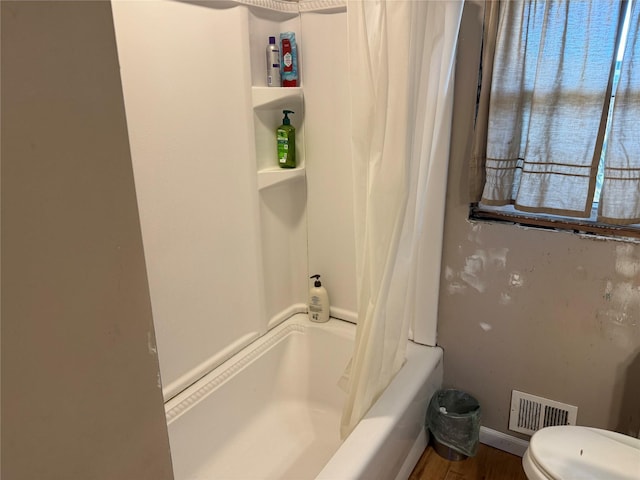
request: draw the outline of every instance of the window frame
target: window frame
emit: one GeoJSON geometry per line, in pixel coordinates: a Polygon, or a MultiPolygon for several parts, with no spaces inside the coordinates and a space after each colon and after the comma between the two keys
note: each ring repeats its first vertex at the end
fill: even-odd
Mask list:
{"type": "MultiPolygon", "coordinates": [[[[496,206],[488,205],[482,205],[477,202],[470,203],[468,218],[473,221],[492,222],[516,225],[527,228],[534,228],[558,231],[564,231],[575,234],[608,237],[620,240],[640,240],[640,224],[616,225],[597,221],[597,199],[592,206],[591,217],[585,218],[564,216],[545,213],[535,213],[516,210],[513,205],[496,206]]],[[[614,80],[618,60],[614,60],[611,69],[611,74],[607,92],[609,96],[609,107],[615,99],[614,80]]],[[[482,87],[482,49],[481,47],[475,114],[477,118],[480,96],[480,91],[482,87]]],[[[629,7],[627,11],[631,12],[630,5],[635,0],[623,0],[625,4],[624,8],[629,7]]],[[[609,108],[604,121],[608,123],[611,112],[609,108]]],[[[604,143],[606,131],[603,131],[599,142],[604,143]]],[[[600,145],[602,157],[605,150],[600,145]]],[[[599,166],[603,165],[602,159],[599,166]]]]}
{"type": "Polygon", "coordinates": [[[548,230],[565,231],[571,233],[593,235],[613,238],[621,240],[630,239],[640,240],[640,225],[636,224],[630,225],[619,225],[607,224],[588,219],[582,219],[575,217],[566,217],[547,214],[530,214],[523,212],[514,213],[505,211],[497,211],[497,209],[505,209],[508,207],[482,207],[476,203],[471,203],[469,213],[469,219],[475,221],[505,223],[527,228],[536,228],[548,230]]]}

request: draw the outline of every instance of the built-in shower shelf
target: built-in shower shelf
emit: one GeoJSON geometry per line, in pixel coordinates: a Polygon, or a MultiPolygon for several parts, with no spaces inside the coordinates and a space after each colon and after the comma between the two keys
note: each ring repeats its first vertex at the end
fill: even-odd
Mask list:
{"type": "Polygon", "coordinates": [[[267,87],[253,86],[252,91],[252,101],[254,117],[254,135],[256,150],[256,164],[258,175],[258,189],[261,190],[270,186],[305,176],[304,145],[304,102],[303,91],[301,87],[267,87]],[[291,124],[296,127],[296,159],[297,169],[282,169],[278,167],[277,154],[276,130],[283,121],[283,113],[284,109],[294,111],[291,120],[291,124]]]}
{"type": "Polygon", "coordinates": [[[252,101],[254,109],[263,109],[276,108],[279,106],[286,105],[291,102],[296,102],[301,103],[303,99],[303,94],[302,87],[252,87],[252,101]]]}
{"type": "Polygon", "coordinates": [[[285,182],[301,179],[305,177],[305,171],[304,167],[300,167],[292,169],[285,169],[277,167],[269,168],[258,171],[258,189],[261,190],[285,182]]]}

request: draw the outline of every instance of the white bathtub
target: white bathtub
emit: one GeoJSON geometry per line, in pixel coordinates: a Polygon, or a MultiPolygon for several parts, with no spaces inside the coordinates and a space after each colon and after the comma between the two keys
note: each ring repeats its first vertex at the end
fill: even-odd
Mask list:
{"type": "Polygon", "coordinates": [[[407,478],[426,444],[423,423],[427,404],[434,391],[440,388],[442,380],[442,349],[409,343],[406,363],[388,388],[348,438],[341,442],[339,435],[340,416],[345,393],[336,385],[351,354],[355,330],[354,324],[332,319],[326,324],[313,324],[303,313],[292,317],[167,403],[166,408],[175,480],[262,479],[380,479],[407,478]]]}

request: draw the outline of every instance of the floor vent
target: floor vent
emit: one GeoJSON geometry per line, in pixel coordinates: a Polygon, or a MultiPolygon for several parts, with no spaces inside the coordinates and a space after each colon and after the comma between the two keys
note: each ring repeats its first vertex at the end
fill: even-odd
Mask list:
{"type": "Polygon", "coordinates": [[[509,421],[509,430],[531,435],[536,431],[544,427],[562,425],[575,425],[577,414],[577,407],[513,390],[512,392],[510,418],[509,421]]]}

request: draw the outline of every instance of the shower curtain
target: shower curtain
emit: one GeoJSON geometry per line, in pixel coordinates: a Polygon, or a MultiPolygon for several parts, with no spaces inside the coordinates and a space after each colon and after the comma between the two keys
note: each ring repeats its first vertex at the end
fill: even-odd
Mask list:
{"type": "MultiPolygon", "coordinates": [[[[440,254],[443,212],[430,212],[430,196],[434,190],[442,191],[443,185],[433,185],[436,177],[441,184],[448,160],[453,91],[453,73],[456,43],[463,5],[463,1],[349,0],[347,5],[352,121],[352,151],[354,166],[355,210],[358,289],[358,321],[355,351],[345,373],[347,396],[341,427],[343,438],[347,436],[390,382],[404,362],[407,340],[412,322],[426,315],[437,315],[437,305],[424,305],[421,289],[430,275],[420,269],[434,244],[440,254]]],[[[439,276],[439,260],[433,268],[439,276]]]]}

